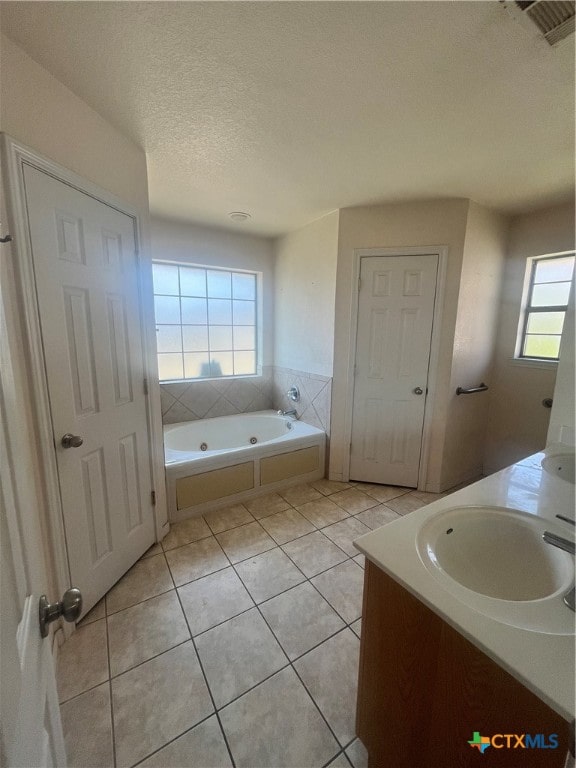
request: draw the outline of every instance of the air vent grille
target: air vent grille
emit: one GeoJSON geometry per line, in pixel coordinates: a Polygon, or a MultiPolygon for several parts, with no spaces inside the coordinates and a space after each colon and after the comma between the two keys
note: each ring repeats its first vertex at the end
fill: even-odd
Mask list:
{"type": "Polygon", "coordinates": [[[516,0],[516,4],[534,23],[550,44],[554,45],[575,31],[575,3],[570,0],[516,0]]]}

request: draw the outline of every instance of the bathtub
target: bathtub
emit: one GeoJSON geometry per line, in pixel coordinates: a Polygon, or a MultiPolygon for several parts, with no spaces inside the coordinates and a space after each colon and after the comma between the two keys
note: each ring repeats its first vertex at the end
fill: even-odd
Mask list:
{"type": "Polygon", "coordinates": [[[320,429],[272,411],[263,411],[168,425],[164,426],[164,441],[169,521],[175,522],[291,485],[324,477],[325,433],[320,429]]]}

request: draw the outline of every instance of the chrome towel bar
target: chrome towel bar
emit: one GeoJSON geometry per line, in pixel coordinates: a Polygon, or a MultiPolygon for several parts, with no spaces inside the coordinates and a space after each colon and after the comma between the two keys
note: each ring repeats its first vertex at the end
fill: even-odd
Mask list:
{"type": "Polygon", "coordinates": [[[478,387],[468,388],[458,387],[456,391],[456,395],[467,394],[471,394],[488,390],[488,386],[482,382],[478,387]]]}

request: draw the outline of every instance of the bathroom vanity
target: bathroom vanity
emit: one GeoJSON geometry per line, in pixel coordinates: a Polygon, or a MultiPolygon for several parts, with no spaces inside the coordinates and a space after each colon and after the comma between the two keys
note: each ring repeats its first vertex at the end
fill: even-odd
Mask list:
{"type": "Polygon", "coordinates": [[[545,529],[567,540],[574,540],[574,526],[556,515],[574,520],[574,484],[542,467],[542,461],[560,452],[553,448],[529,458],[366,535],[354,542],[367,557],[365,579],[356,731],[369,753],[369,768],[456,768],[486,764],[514,768],[541,766],[564,768],[570,737],[570,723],[574,717],[574,614],[562,600],[574,583],[574,557],[542,541],[545,529]]]}

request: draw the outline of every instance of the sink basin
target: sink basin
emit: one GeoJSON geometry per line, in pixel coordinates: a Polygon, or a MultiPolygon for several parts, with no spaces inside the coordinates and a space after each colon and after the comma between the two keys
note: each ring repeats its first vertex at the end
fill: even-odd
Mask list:
{"type": "Polygon", "coordinates": [[[555,476],[563,479],[575,485],[575,454],[567,453],[553,456],[549,456],[543,459],[541,463],[543,469],[547,472],[555,476]]]}
{"type": "Polygon", "coordinates": [[[544,530],[555,530],[554,524],[523,512],[497,507],[474,506],[449,509],[432,516],[422,527],[417,536],[416,544],[421,561],[431,574],[449,591],[472,608],[499,621],[528,629],[558,634],[572,634],[574,630],[574,614],[562,603],[562,597],[572,585],[574,576],[574,562],[572,556],[541,540],[544,530]]]}

